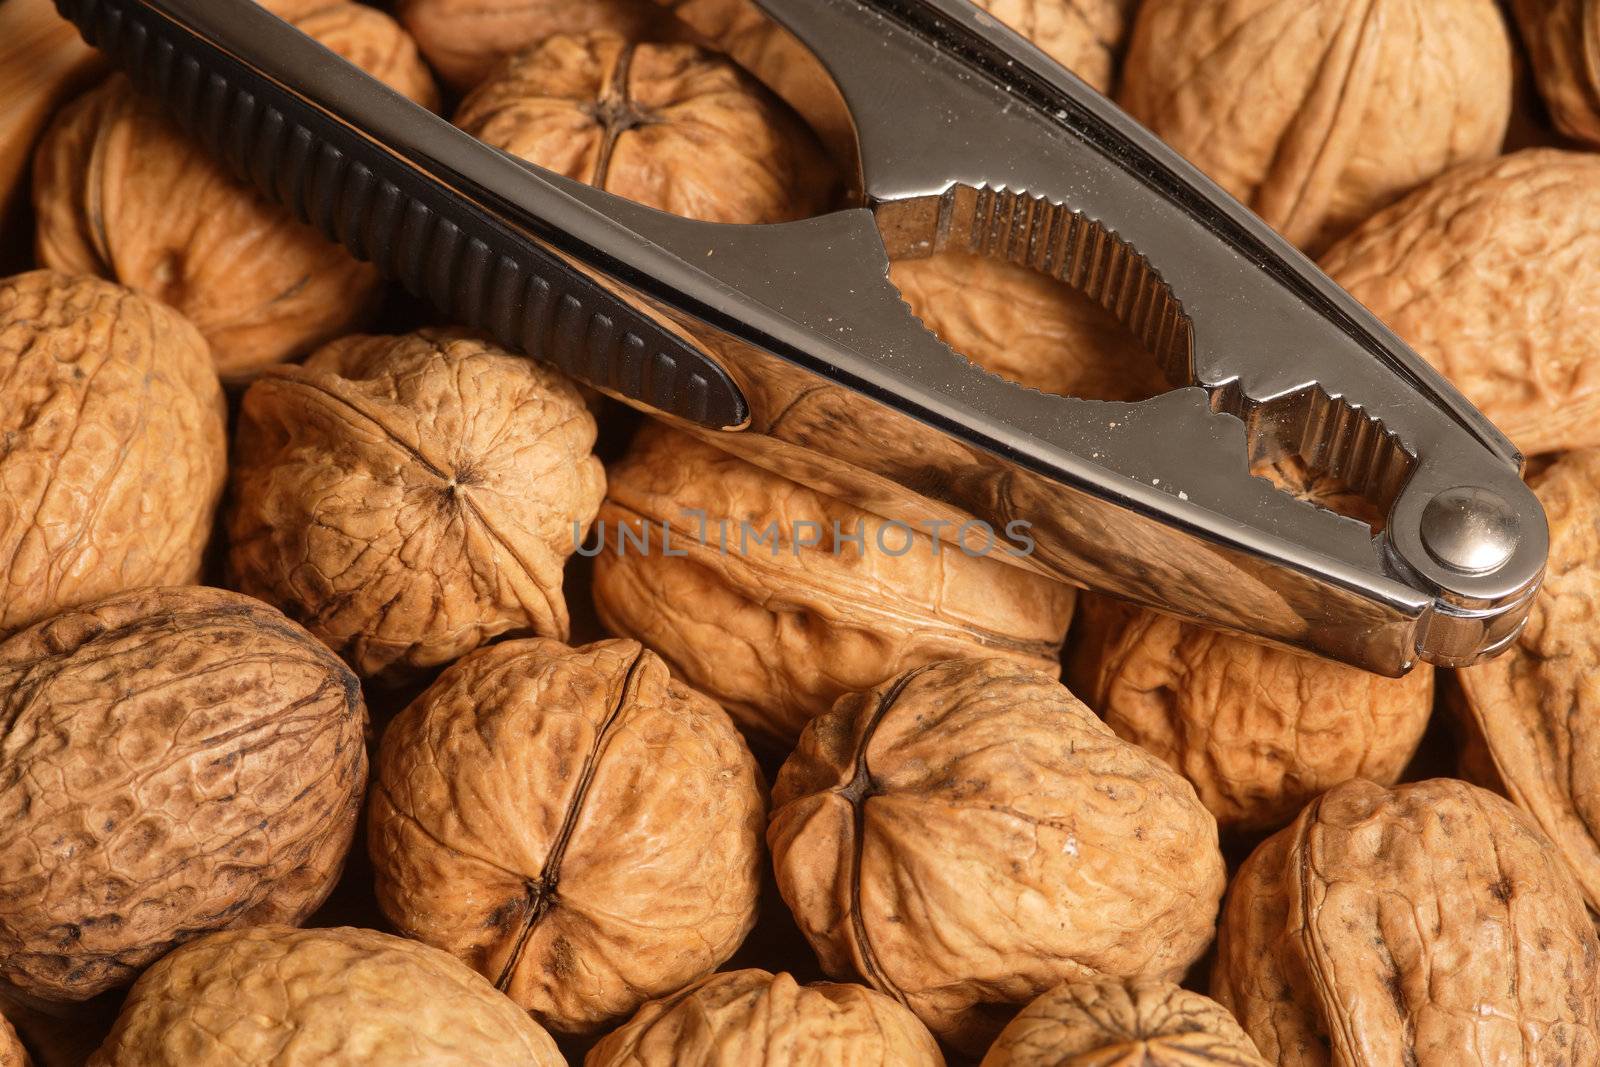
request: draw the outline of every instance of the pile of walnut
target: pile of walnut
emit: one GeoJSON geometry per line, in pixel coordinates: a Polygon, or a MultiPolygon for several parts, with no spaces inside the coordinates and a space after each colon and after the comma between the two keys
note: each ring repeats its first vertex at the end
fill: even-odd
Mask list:
{"type": "MultiPolygon", "coordinates": [[[[1548,579],[1525,631],[1503,658],[1469,670],[1383,679],[1077,592],[994,554],[976,556],[918,534],[897,554],[838,536],[879,520],[819,489],[776,476],[397,300],[364,265],[234,181],[117,77],[67,103],[33,147],[33,269],[0,280],[0,1067],[405,1067],[411,1065],[802,1067],[1600,1064],[1600,333],[1600,0],[978,0],[981,6],[1115,99],[1295,242],[1417,348],[1525,449],[1554,536],[1548,579]],[[746,527],[778,536],[729,550],[746,527]]],[[[642,203],[708,221],[763,224],[809,217],[842,203],[848,123],[787,38],[735,0],[262,0],[328,46],[494,146],[642,203]]],[[[1170,387],[1119,323],[1063,286],[1021,268],[951,252],[894,264],[891,275],[923,322],[975,362],[1041,390],[1135,402],[1170,387]]],[[[1371,517],[1373,507],[1293,458],[1256,472],[1314,504],[1371,517]]]]}

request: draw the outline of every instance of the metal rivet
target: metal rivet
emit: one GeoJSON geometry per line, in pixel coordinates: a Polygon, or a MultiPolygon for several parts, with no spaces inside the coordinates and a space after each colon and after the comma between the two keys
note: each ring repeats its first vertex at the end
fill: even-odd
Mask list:
{"type": "Polygon", "coordinates": [[[1456,571],[1469,574],[1483,574],[1499,568],[1512,557],[1520,538],[1519,517],[1501,497],[1486,488],[1459,486],[1439,493],[1427,504],[1421,518],[1420,533],[1423,546],[1437,562],[1456,571]]]}

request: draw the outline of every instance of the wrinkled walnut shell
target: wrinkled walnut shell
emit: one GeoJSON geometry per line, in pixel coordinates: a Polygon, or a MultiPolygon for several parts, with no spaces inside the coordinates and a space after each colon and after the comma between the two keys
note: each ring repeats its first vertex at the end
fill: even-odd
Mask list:
{"type": "Polygon", "coordinates": [[[37,271],[0,280],[0,595],[0,635],[126,588],[196,581],[226,472],[224,400],[203,340],[192,326],[165,306],[101,280],[37,271]]]}
{"type": "Polygon", "coordinates": [[[646,1004],[629,1022],[600,1041],[584,1060],[587,1067],[944,1067],[944,1060],[928,1030],[908,1011],[889,997],[858,985],[822,983],[801,986],[789,975],[751,969],[715,974],[673,996],[646,1004]]]}
{"type": "Polygon", "coordinates": [[[497,70],[509,56],[526,50],[553,35],[605,32],[631,39],[656,39],[674,34],[673,22],[664,11],[645,0],[523,0],[399,0],[395,11],[441,79],[462,92],[477,86],[497,70]]]}
{"type": "Polygon", "coordinates": [[[594,517],[604,491],[604,469],[591,452],[597,429],[578,387],[547,364],[516,356],[471,335],[429,330],[399,337],[348,337],[323,348],[301,367],[270,368],[251,387],[242,401],[233,476],[229,569],[234,587],[278,605],[342,655],[363,676],[397,677],[449,662],[510,629],[566,637],[570,621],[562,589],[564,564],[594,517]]]}
{"type": "Polygon", "coordinates": [[[384,735],[370,813],[369,840],[380,907],[399,930],[461,958],[551,1029],[589,1033],[709,973],[735,951],[754,922],[760,879],[764,791],[753,759],[725,714],[708,699],[670,678],[661,660],[632,641],[607,641],[576,649],[545,639],[503,642],[460,660],[390,726],[384,735]]]}
{"type": "Polygon", "coordinates": [[[32,996],[77,1001],[125,983],[174,946],[210,930],[233,926],[300,922],[322,902],[338,878],[355,826],[366,777],[365,710],[355,677],[320,644],[268,606],[223,589],[176,587],[127,593],[44,622],[0,642],[0,885],[0,977],[32,996]]]}
{"type": "Polygon", "coordinates": [[[1098,400],[1137,401],[1165,392],[1170,386],[1155,359],[1119,320],[1065,283],[1031,268],[969,254],[943,253],[926,258],[895,261],[889,277],[918,318],[957,352],[995,374],[1041,391],[1098,400]]]}
{"type": "Polygon", "coordinates": [[[565,1061],[548,1034],[477,975],[446,954],[411,941],[370,930],[258,928],[215,934],[180,948],[150,969],[133,988],[111,1035],[89,1061],[89,1067],[404,1067],[565,1067],[565,1061]]]}
{"type": "MultiPolygon", "coordinates": [[[[603,31],[636,40],[667,40],[684,34],[686,26],[758,77],[817,127],[831,146],[852,135],[832,88],[817,84],[825,76],[809,53],[747,0],[587,0],[575,4],[565,0],[400,0],[396,11],[441,77],[457,89],[468,90],[488,78],[509,57],[556,35],[603,31]]],[[[1046,53],[1104,92],[1111,86],[1114,65],[1131,19],[1134,0],[974,0],[978,5],[1028,38],[1046,53]]]]}
{"type": "Polygon", "coordinates": [[[31,1067],[31,1061],[25,1048],[14,1027],[4,1016],[0,1014],[0,1067],[31,1067]]]}
{"type": "Polygon", "coordinates": [[[1361,780],[1336,787],[1308,806],[1295,823],[1260,846],[1235,876],[1224,914],[1210,993],[1237,1016],[1268,1062],[1287,1067],[1358,1063],[1451,1067],[1465,1063],[1515,1063],[1541,1067],[1595,1062],[1600,1053],[1600,946],[1572,876],[1532,820],[1498,796],[1459,781],[1438,779],[1387,789],[1361,780]]]}
{"type": "Polygon", "coordinates": [[[1531,57],[1533,72],[1554,124],[1567,135],[1600,145],[1600,3],[1595,0],[1512,0],[1512,6],[1531,57]]]}
{"type": "Polygon", "coordinates": [[[859,976],[908,1005],[934,1033],[967,1053],[980,1052],[1019,1006],[1062,981],[1102,975],[1178,979],[1210,943],[1225,876],[1213,821],[1185,781],[1153,757],[1120,739],[1051,676],[996,659],[966,659],[919,667],[869,692],[850,695],[808,726],[775,783],[768,837],[780,891],[830,976],[859,976]]]}
{"type": "MultiPolygon", "coordinates": [[[[34,178],[38,257],[43,265],[69,272],[109,277],[177,308],[205,335],[218,371],[226,382],[243,381],[263,367],[297,357],[365,320],[381,292],[378,273],[240,182],[172,122],[161,104],[136,92],[120,74],[61,110],[36,155],[34,178]]],[[[436,91],[411,42],[389,16],[365,5],[336,0],[296,10],[297,26],[420,103],[436,106],[436,91]]]]}
{"type": "Polygon", "coordinates": [[[773,223],[811,216],[829,207],[834,195],[834,179],[811,132],[753,78],[725,57],[686,43],[643,43],[609,33],[558,35],[517,56],[464,100],[455,120],[458,126],[489,144],[574,179],[673,214],[711,222],[773,223]]]}
{"type": "Polygon", "coordinates": [[[1600,637],[1594,630],[1594,599],[1600,588],[1600,450],[1570,453],[1531,480],[1550,523],[1551,550],[1543,587],[1531,610],[1528,623],[1509,650],[1491,661],[1456,673],[1477,752],[1486,762],[1479,774],[1534,818],[1568,861],[1592,907],[1600,909],[1600,692],[1594,687],[1595,665],[1600,659],[1600,637]]]}
{"type": "Polygon", "coordinates": [[[1102,597],[1084,597],[1068,663],[1067,682],[1121,737],[1150,751],[1187,778],[1224,830],[1276,829],[1291,820],[1310,799],[1336,784],[1358,777],[1390,784],[1397,780],[1419,744],[1431,715],[1434,687],[1432,666],[1422,663],[1402,679],[1386,678],[1338,663],[1261,644],[1102,597]]]}
{"type": "Polygon", "coordinates": [[[1453,171],[1368,221],[1324,256],[1321,266],[1438,369],[1527,454],[1600,445],[1600,305],[1591,295],[1600,285],[1600,155],[1535,148],[1453,171]]]}
{"type": "Polygon", "coordinates": [[[847,692],[868,688],[912,667],[956,656],[995,655],[1054,672],[1075,599],[1072,589],[991,555],[969,555],[918,530],[910,540],[875,516],[776,475],[672,429],[653,423],[642,428],[629,454],[612,468],[593,582],[595,607],[609,631],[638,639],[662,655],[680,677],[720,702],[751,737],[788,749],[807,722],[847,692]],[[863,531],[866,549],[833,541],[834,523],[844,536],[863,531]],[[776,540],[758,544],[752,537],[775,526],[776,540]],[[809,548],[796,541],[814,532],[820,543],[809,548]],[[649,552],[637,551],[638,537],[650,537],[649,552]],[[741,520],[752,532],[741,548],[741,520]]]}
{"type": "Polygon", "coordinates": [[[1228,1011],[1210,999],[1167,982],[1146,979],[1130,982],[1100,979],[1059,986],[1030,1003],[1002,1032],[981,1063],[985,1067],[1268,1067],[1251,1041],[1228,1011]]]}
{"type": "Polygon", "coordinates": [[[1512,51],[1502,16],[1492,0],[1144,0],[1136,20],[1118,97],[1123,107],[1293,242],[1315,254],[1379,208],[1455,165],[1496,155],[1509,122],[1512,92],[1512,51]]]}

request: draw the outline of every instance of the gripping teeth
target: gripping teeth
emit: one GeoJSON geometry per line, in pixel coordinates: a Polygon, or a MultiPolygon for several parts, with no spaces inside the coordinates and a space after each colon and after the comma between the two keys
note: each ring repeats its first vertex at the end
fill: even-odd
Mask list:
{"type": "Polygon", "coordinates": [[[1001,188],[955,185],[938,197],[908,202],[880,209],[880,220],[892,228],[891,254],[924,255],[947,250],[968,252],[1025,265],[1064,282],[1116,316],[1158,361],[1168,379],[1177,385],[1190,385],[1192,326],[1177,298],[1149,261],[1114,231],[1088,216],[1045,198],[1001,188]]]}
{"type": "Polygon", "coordinates": [[[1287,458],[1299,459],[1312,472],[1323,474],[1371,504],[1378,514],[1385,516],[1417,462],[1396,434],[1387,430],[1380,419],[1316,384],[1266,402],[1257,402],[1244,395],[1234,380],[1212,391],[1212,408],[1238,416],[1248,428],[1253,466],[1259,467],[1287,458]]]}
{"type": "MultiPolygon", "coordinates": [[[[1319,478],[1320,488],[1334,482],[1370,504],[1360,520],[1371,525],[1369,514],[1385,515],[1415,465],[1415,457],[1376,417],[1316,384],[1264,402],[1245,395],[1236,379],[1213,385],[1196,381],[1193,365],[1193,324],[1177,295],[1145,256],[1105,224],[1048,198],[996,187],[955,184],[940,195],[882,204],[877,209],[879,226],[891,256],[919,257],[946,251],[970,253],[1030,267],[1071,286],[1119,319],[1156,360],[1173,386],[1203,385],[1210,394],[1212,410],[1237,416],[1246,426],[1253,470],[1293,458],[1319,478]]],[[[1295,493],[1310,504],[1317,498],[1295,493]]]]}

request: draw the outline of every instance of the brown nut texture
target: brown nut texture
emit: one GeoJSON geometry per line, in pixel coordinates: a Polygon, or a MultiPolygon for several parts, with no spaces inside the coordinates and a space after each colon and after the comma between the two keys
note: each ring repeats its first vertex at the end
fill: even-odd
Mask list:
{"type": "Polygon", "coordinates": [[[135,984],[110,1036],[89,1061],[89,1067],[416,1067],[565,1067],[565,1061],[548,1033],[474,973],[447,954],[412,941],[371,930],[346,928],[300,930],[269,926],[214,934],[182,947],[155,965],[135,984]]]}
{"type": "MultiPolygon", "coordinates": [[[[37,253],[41,264],[68,272],[108,277],[175,307],[197,326],[208,342],[218,371],[226,382],[243,381],[264,366],[296,358],[367,319],[381,290],[377,272],[236,179],[169,119],[161,104],[138,94],[119,74],[60,111],[35,157],[34,200],[38,220],[37,253]]],[[[391,17],[363,4],[332,0],[296,11],[298,27],[420,103],[436,106],[436,90],[412,43],[391,17]]]]}
{"type": "Polygon", "coordinates": [[[1029,1004],[1002,1032],[983,1060],[980,1067],[1268,1067],[1249,1038],[1228,1011],[1212,1000],[1168,982],[1147,979],[1128,982],[1102,978],[1060,985],[1029,1004]]]}
{"type": "Polygon", "coordinates": [[[930,1033],[907,1009],[889,997],[859,985],[839,983],[798,984],[790,974],[750,969],[715,974],[672,996],[647,1003],[629,1022],[601,1040],[585,1058],[585,1067],[944,1067],[944,1059],[930,1033]]]}
{"type": "Polygon", "coordinates": [[[755,762],[725,714],[713,702],[671,678],[662,660],[632,641],[610,640],[575,649],[547,639],[502,642],[455,663],[385,731],[370,811],[369,839],[380,906],[399,931],[463,959],[550,1029],[590,1033],[711,972],[735,951],[754,922],[761,872],[764,790],[755,762]]]}
{"type": "Polygon", "coordinates": [[[1423,663],[1398,680],[1195,625],[1107,598],[1084,596],[1068,659],[1067,684],[1104,718],[1117,735],[1153,753],[1188,779],[1225,832],[1276,829],[1293,819],[1306,802],[1332,786],[1356,778],[1395,783],[1419,744],[1432,712],[1434,686],[1432,666],[1423,663]]]}
{"type": "Polygon", "coordinates": [[[431,66],[448,85],[465,92],[492,76],[508,57],[527,50],[554,35],[605,32],[631,39],[659,39],[672,36],[675,28],[665,11],[646,0],[516,0],[398,0],[395,13],[415,39],[431,66]]]}
{"type": "Polygon", "coordinates": [[[1469,724],[1490,773],[1484,776],[1536,821],[1568,862],[1592,907],[1600,909],[1600,688],[1595,684],[1600,663],[1600,636],[1594,632],[1594,603],[1600,592],[1600,450],[1568,453],[1531,481],[1550,524],[1551,549],[1544,585],[1516,642],[1502,656],[1456,674],[1469,724]]]}
{"type": "Polygon", "coordinates": [[[1527,454],[1600,445],[1600,302],[1589,297],[1600,283],[1600,155],[1549,149],[1531,149],[1450,172],[1370,220],[1324,255],[1322,268],[1372,310],[1454,384],[1527,454]]]}
{"type": "MultiPolygon", "coordinates": [[[[921,530],[888,527],[882,519],[746,462],[683,433],[652,423],[642,429],[627,456],[613,467],[599,527],[603,542],[595,561],[593,592],[598,615],[611,632],[635,638],[663,655],[676,674],[721,703],[752,739],[788,750],[806,723],[848,692],[872,687],[912,667],[957,656],[1002,655],[1027,666],[1054,671],[1076,598],[1072,589],[1004,561],[1002,550],[972,555],[921,530]]],[[[973,533],[971,552],[984,547],[973,533]]]]}
{"type": "Polygon", "coordinates": [[[354,675],[319,643],[267,605],[227,591],[200,587],[170,587],[126,593],[36,625],[0,643],[0,885],[0,977],[25,993],[50,999],[80,1000],[125,983],[172,947],[207,931],[233,926],[300,922],[323,901],[337,879],[354,832],[366,778],[365,709],[354,675]]]}
{"type": "Polygon", "coordinates": [[[243,400],[236,441],[228,565],[234,587],[278,605],[343,656],[361,675],[393,679],[446,663],[511,629],[565,638],[570,622],[563,591],[563,565],[592,521],[604,492],[604,469],[591,452],[597,427],[577,386],[546,364],[513,355],[473,335],[429,330],[397,337],[349,337],[326,346],[300,367],[272,368],[250,387],[243,400]]]}
{"type": "Polygon", "coordinates": [[[4,1016],[0,1014],[0,1067],[31,1067],[31,1061],[14,1027],[4,1016]]]}
{"type": "Polygon", "coordinates": [[[787,221],[816,214],[828,207],[835,193],[833,175],[812,133],[767,90],[726,57],[687,43],[647,43],[605,33],[558,35],[517,56],[464,100],[455,124],[493,146],[567,176],[655,208],[703,221],[757,224],[787,221]]]}
{"type": "Polygon", "coordinates": [[[1533,73],[1554,124],[1567,135],[1600,145],[1600,4],[1593,0],[1512,0],[1512,7],[1531,58],[1533,73]]]}
{"type": "Polygon", "coordinates": [[[0,280],[0,575],[0,635],[127,588],[196,581],[227,471],[224,400],[202,337],[173,310],[112,283],[41,270],[0,280]]]}
{"type": "Polygon", "coordinates": [[[1363,780],[1339,785],[1308,805],[1295,822],[1260,846],[1237,873],[1226,904],[1210,993],[1234,1013],[1268,1062],[1287,1067],[1358,1063],[1451,1067],[1465,1063],[1517,1063],[1537,1067],[1597,1062],[1600,948],[1574,879],[1533,821],[1499,796],[1457,780],[1437,779],[1387,789],[1363,780]]]}
{"type": "Polygon", "coordinates": [[[966,1053],[980,1053],[1018,1007],[1063,981],[1102,975],[1176,980],[1210,943],[1225,877],[1215,824],[1187,783],[1154,757],[1121,740],[1050,675],[996,659],[964,659],[920,667],[868,692],[848,695],[808,726],[775,783],[768,837],[780,891],[830,976],[861,976],[912,1009],[934,1033],[966,1053]]]}
{"type": "Polygon", "coordinates": [[[1041,391],[1098,400],[1138,401],[1163,393],[1170,387],[1155,359],[1120,321],[1067,284],[1028,267],[966,253],[941,253],[926,258],[893,261],[889,277],[918,318],[953,349],[991,372],[1041,391]]]}
{"type": "Polygon", "coordinates": [[[1135,23],[1119,92],[1122,106],[1293,242],[1315,255],[1376,210],[1457,164],[1490,158],[1498,152],[1509,121],[1512,95],[1512,53],[1505,23],[1493,0],[1145,0],[1135,23]]]}

